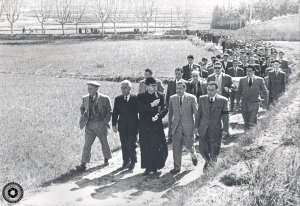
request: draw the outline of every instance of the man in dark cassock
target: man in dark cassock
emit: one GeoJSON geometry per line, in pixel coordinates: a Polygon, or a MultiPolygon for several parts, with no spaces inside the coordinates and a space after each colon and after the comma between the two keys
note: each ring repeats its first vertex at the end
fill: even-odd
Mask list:
{"type": "Polygon", "coordinates": [[[164,117],[168,112],[164,99],[164,94],[157,92],[157,84],[156,79],[152,77],[148,77],[146,80],[147,91],[138,95],[138,101],[139,123],[139,131],[141,155],[141,167],[146,169],[143,175],[149,175],[152,171],[155,175],[158,170],[164,167],[168,154],[168,150],[165,136],[162,121],[164,117]]]}

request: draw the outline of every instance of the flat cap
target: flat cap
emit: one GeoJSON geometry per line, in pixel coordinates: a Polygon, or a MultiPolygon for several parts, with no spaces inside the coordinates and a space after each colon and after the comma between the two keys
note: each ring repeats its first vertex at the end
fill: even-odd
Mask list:
{"type": "Polygon", "coordinates": [[[88,84],[86,85],[92,85],[98,87],[101,85],[97,82],[95,81],[90,81],[86,83],[88,84]]]}

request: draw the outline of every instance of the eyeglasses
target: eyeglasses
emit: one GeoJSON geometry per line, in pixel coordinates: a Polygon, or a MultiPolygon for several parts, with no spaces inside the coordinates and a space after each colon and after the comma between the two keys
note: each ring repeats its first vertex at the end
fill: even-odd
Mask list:
{"type": "Polygon", "coordinates": [[[214,67],[214,69],[221,69],[221,67],[214,67]]]}

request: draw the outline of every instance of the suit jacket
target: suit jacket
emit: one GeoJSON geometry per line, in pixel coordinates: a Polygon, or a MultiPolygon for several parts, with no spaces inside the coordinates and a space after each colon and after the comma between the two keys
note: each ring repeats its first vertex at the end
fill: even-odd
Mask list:
{"type": "Polygon", "coordinates": [[[281,61],[280,59],[281,65],[282,70],[283,69],[287,69],[289,66],[288,61],[283,59],[281,61]]]}
{"type": "Polygon", "coordinates": [[[244,75],[244,70],[242,68],[238,67],[237,66],[237,71],[235,71],[235,70],[232,66],[230,69],[229,67],[227,74],[231,76],[232,77],[243,77],[244,75]]]}
{"type": "Polygon", "coordinates": [[[261,75],[259,76],[263,77],[267,76],[266,73],[267,69],[273,66],[270,65],[272,64],[268,65],[266,63],[262,65],[261,68],[261,75]]]}
{"type": "MultiPolygon", "coordinates": [[[[139,84],[139,92],[137,93],[142,93],[146,92],[146,85],[145,81],[147,80],[144,79],[140,81],[139,84]]],[[[162,92],[160,93],[164,93],[164,88],[162,84],[162,81],[158,79],[156,79],[157,83],[157,91],[162,92]]]]}
{"type": "Polygon", "coordinates": [[[244,70],[244,76],[246,76],[246,72],[248,64],[248,63],[244,65],[242,64],[241,64],[238,66],[244,70]]]}
{"type": "MultiPolygon", "coordinates": [[[[171,79],[168,83],[167,93],[166,96],[166,103],[168,107],[169,104],[169,100],[172,95],[176,94],[176,79],[172,80],[171,79]]],[[[186,80],[182,79],[181,81],[185,82],[186,83],[186,87],[188,83],[186,80]]]]}
{"type": "Polygon", "coordinates": [[[115,99],[113,111],[112,116],[112,126],[116,126],[118,123],[118,131],[121,133],[137,134],[138,132],[138,120],[137,95],[130,94],[130,97],[128,102],[125,101],[124,96],[124,95],[117,96],[115,99]]]}
{"type": "Polygon", "coordinates": [[[203,78],[207,78],[208,76],[208,71],[201,69],[199,69],[199,76],[203,78]]]}
{"type": "Polygon", "coordinates": [[[182,78],[185,80],[189,80],[191,77],[191,73],[193,70],[197,70],[197,72],[200,68],[200,66],[196,64],[193,64],[193,68],[191,69],[189,68],[189,64],[188,64],[184,66],[183,67],[183,74],[182,78]]]}
{"type": "Polygon", "coordinates": [[[273,98],[276,98],[281,94],[285,92],[286,80],[286,74],[282,71],[278,71],[278,72],[277,76],[275,70],[273,70],[269,72],[268,79],[268,84],[269,96],[273,98]]]}
{"type": "MultiPolygon", "coordinates": [[[[228,74],[221,73],[222,77],[222,83],[221,88],[218,89],[221,91],[221,95],[228,98],[230,95],[229,93],[225,91],[224,87],[233,88],[234,88],[234,87],[231,76],[227,75],[228,74]]],[[[210,81],[214,81],[216,80],[216,76],[217,75],[213,74],[209,76],[208,75],[208,79],[207,82],[209,83],[210,81]]]]}
{"type": "Polygon", "coordinates": [[[204,138],[206,133],[208,129],[211,131],[213,137],[220,138],[222,137],[222,130],[228,132],[229,128],[229,121],[228,104],[228,100],[224,97],[220,95],[216,94],[214,103],[210,103],[208,95],[201,96],[199,100],[199,105],[197,114],[195,120],[195,127],[198,128],[199,136],[204,138]],[[209,104],[213,104],[211,106],[211,111],[209,108],[209,104]]]}
{"type": "MultiPolygon", "coordinates": [[[[105,127],[103,128],[109,127],[109,124],[108,124],[111,118],[112,112],[112,110],[111,101],[109,97],[105,95],[98,92],[96,94],[96,100],[95,100],[98,106],[98,108],[100,115],[100,126],[105,125],[105,127]]],[[[89,95],[85,95],[82,100],[82,104],[80,108],[81,112],[81,117],[79,122],[80,128],[81,129],[83,129],[88,121],[89,113],[89,96],[91,95],[87,94],[89,95]]]]}
{"type": "Polygon", "coordinates": [[[262,92],[264,97],[264,104],[267,105],[268,103],[268,92],[264,79],[260,77],[258,77],[254,75],[253,80],[252,86],[250,89],[248,82],[248,78],[246,77],[240,79],[239,85],[237,93],[237,103],[239,103],[241,98],[242,98],[241,106],[241,110],[244,111],[252,111],[258,109],[259,109],[260,97],[259,99],[260,92],[262,92]]]}
{"type": "Polygon", "coordinates": [[[229,68],[233,67],[233,65],[232,61],[227,60],[227,64],[225,67],[225,63],[223,59],[221,62],[221,63],[223,67],[223,70],[224,68],[226,75],[229,68]]]}
{"type": "Polygon", "coordinates": [[[183,99],[182,105],[181,107],[179,101],[179,97],[177,94],[173,95],[170,97],[169,106],[169,134],[174,135],[180,121],[181,121],[183,128],[184,133],[189,136],[193,136],[194,126],[195,122],[194,121],[194,117],[196,116],[198,107],[197,101],[195,96],[191,94],[185,93],[183,99]]]}
{"type": "Polygon", "coordinates": [[[200,96],[207,94],[207,81],[206,81],[203,79],[199,78],[198,82],[196,83],[198,84],[193,83],[193,82],[191,79],[188,83],[187,90],[185,91],[196,96],[197,100],[198,103],[198,101],[200,96]]]}

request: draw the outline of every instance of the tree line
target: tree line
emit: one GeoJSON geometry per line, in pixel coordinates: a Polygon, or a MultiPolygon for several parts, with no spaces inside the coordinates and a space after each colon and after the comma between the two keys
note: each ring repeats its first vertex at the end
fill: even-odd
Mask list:
{"type": "Polygon", "coordinates": [[[233,8],[229,5],[226,9],[224,6],[215,5],[212,16],[211,28],[216,29],[238,29],[244,27],[245,25],[253,20],[265,21],[270,20],[275,17],[291,14],[298,14],[299,5],[298,0],[257,0],[254,2],[249,2],[251,3],[244,2],[240,4],[237,8],[233,8]]]}
{"type": "MultiPolygon", "coordinates": [[[[46,30],[45,26],[47,21],[52,17],[61,26],[62,34],[65,34],[65,24],[74,24],[76,27],[76,33],[78,33],[78,25],[85,14],[93,14],[94,18],[101,24],[101,34],[104,35],[104,24],[110,21],[113,25],[115,35],[117,32],[117,24],[121,19],[124,13],[129,13],[134,15],[140,26],[141,33],[144,34],[144,28],[148,34],[149,32],[149,25],[153,20],[155,11],[157,16],[158,3],[154,0],[93,0],[89,1],[81,0],[57,0],[53,1],[45,0],[35,0],[34,4],[32,7],[35,16],[41,27],[42,34],[46,34],[46,30]]],[[[14,24],[20,17],[20,15],[24,6],[24,0],[0,0],[0,15],[8,21],[10,25],[11,33],[12,35],[14,32],[14,24]]],[[[184,29],[188,29],[191,21],[191,14],[192,7],[191,0],[185,0],[185,6],[177,7],[174,11],[174,15],[179,23],[183,34],[184,29]]]]}

